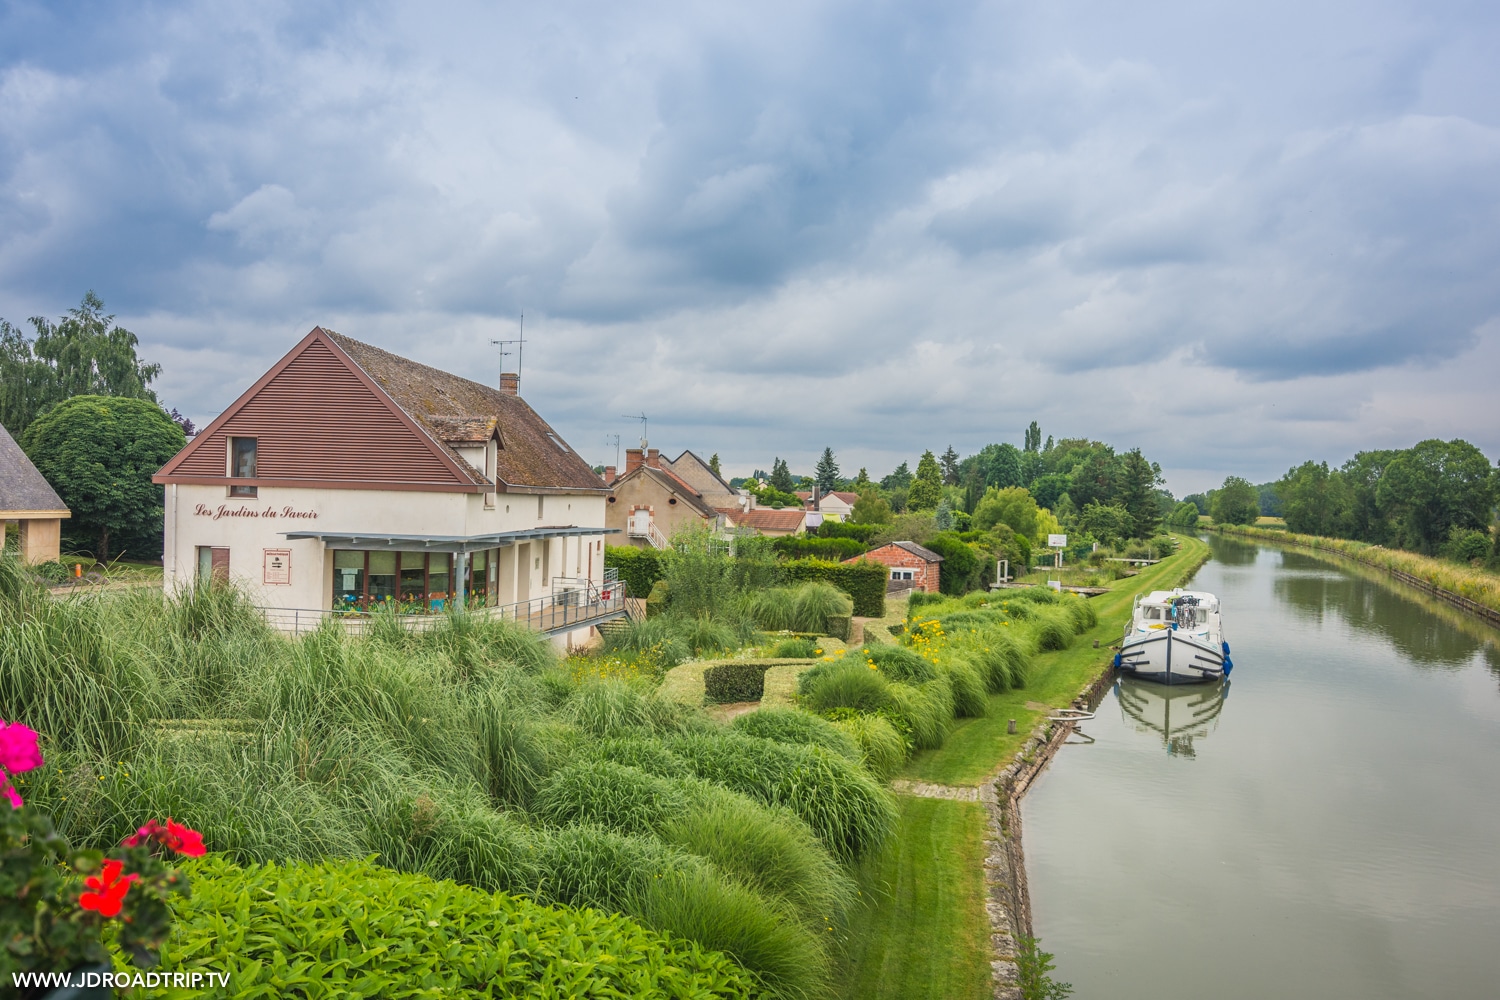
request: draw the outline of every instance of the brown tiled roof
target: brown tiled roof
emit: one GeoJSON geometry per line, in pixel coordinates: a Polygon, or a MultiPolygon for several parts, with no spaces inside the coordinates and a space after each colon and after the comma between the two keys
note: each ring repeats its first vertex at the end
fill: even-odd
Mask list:
{"type": "Polygon", "coordinates": [[[880,548],[891,546],[899,548],[930,563],[942,562],[945,558],[939,554],[916,543],[909,541],[894,541],[870,551],[876,551],[880,548]]]}
{"type": "Polygon", "coordinates": [[[26,512],[47,512],[59,517],[69,516],[66,505],[4,427],[0,425],[0,514],[26,512]]]}
{"type": "Polygon", "coordinates": [[[746,511],[735,508],[719,508],[719,513],[725,514],[731,523],[737,526],[753,528],[760,531],[794,531],[803,525],[806,512],[799,508],[786,508],[780,509],[762,508],[746,511]]]}
{"type": "Polygon", "coordinates": [[[329,339],[381,387],[399,407],[444,445],[486,440],[470,436],[486,426],[498,426],[501,444],[497,456],[497,478],[503,488],[605,492],[607,488],[593,470],[521,397],[503,394],[498,390],[410,360],[325,329],[329,339]]]}

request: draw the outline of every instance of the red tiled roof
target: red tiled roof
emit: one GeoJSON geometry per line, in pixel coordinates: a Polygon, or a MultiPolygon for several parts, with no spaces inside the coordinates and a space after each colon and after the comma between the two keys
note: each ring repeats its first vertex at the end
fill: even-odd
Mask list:
{"type": "Polygon", "coordinates": [[[806,512],[799,508],[786,508],[780,509],[762,508],[746,511],[735,508],[720,508],[719,512],[725,514],[734,526],[750,527],[760,531],[795,531],[803,525],[806,512]]]}

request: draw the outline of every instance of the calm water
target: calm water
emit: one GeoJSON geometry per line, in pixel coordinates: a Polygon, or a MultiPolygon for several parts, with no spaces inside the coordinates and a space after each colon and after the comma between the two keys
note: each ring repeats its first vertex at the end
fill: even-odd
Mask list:
{"type": "Polygon", "coordinates": [[[1024,799],[1025,843],[1036,932],[1081,1000],[1240,998],[1500,998],[1500,633],[1444,613],[1351,570],[1294,552],[1213,537],[1213,556],[1193,585],[1220,595],[1236,668],[1227,690],[1170,689],[1124,682],[1106,697],[1086,731],[1097,743],[1065,748],[1024,799]]]}

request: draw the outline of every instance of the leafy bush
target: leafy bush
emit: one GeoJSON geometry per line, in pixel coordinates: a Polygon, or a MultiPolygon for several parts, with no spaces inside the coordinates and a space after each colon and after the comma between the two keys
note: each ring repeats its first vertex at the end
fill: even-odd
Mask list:
{"type": "Polygon", "coordinates": [[[890,714],[903,724],[915,749],[935,749],[942,746],[953,714],[952,690],[945,678],[939,678],[919,687],[901,683],[893,683],[888,686],[890,714]]]}
{"type": "Polygon", "coordinates": [[[830,519],[808,533],[820,538],[838,538],[855,540],[868,545],[873,537],[881,531],[881,525],[834,521],[830,519]]]}
{"type": "Polygon", "coordinates": [[[939,576],[941,593],[949,595],[961,595],[982,586],[986,571],[989,568],[976,547],[960,538],[957,531],[943,531],[924,544],[943,557],[939,576]]]}
{"type": "Polygon", "coordinates": [[[851,657],[828,664],[824,664],[803,673],[799,681],[799,691],[803,704],[813,711],[820,713],[839,708],[847,708],[862,712],[876,712],[890,702],[889,683],[885,675],[851,657]]]}
{"type": "Polygon", "coordinates": [[[1064,650],[1070,646],[1075,632],[1072,618],[1064,608],[1041,610],[1037,615],[1032,629],[1038,649],[1045,651],[1064,650]]]}
{"type": "Polygon", "coordinates": [[[666,613],[670,596],[670,589],[668,580],[663,579],[655,582],[646,598],[646,614],[647,618],[657,617],[666,613]]]}
{"type": "Polygon", "coordinates": [[[825,844],[844,857],[857,857],[878,846],[893,829],[896,811],[888,793],[857,765],[820,747],[783,744],[734,733],[681,735],[668,741],[669,748],[689,762],[698,776],[769,804],[787,807],[809,825],[825,844]]]}
{"type": "Polygon", "coordinates": [[[711,703],[724,704],[759,701],[763,697],[765,673],[769,666],[766,662],[732,661],[713,666],[704,671],[704,678],[706,697],[711,703]]]}
{"type": "Polygon", "coordinates": [[[827,720],[800,710],[784,708],[763,708],[738,717],[732,724],[734,729],[752,736],[781,742],[821,746],[849,760],[857,762],[861,760],[861,749],[841,730],[827,720]]]}
{"type": "Polygon", "coordinates": [[[860,746],[862,764],[881,781],[887,779],[897,771],[905,761],[907,754],[907,744],[888,719],[880,715],[866,715],[847,711],[833,722],[860,746]]]}
{"type": "Polygon", "coordinates": [[[830,560],[840,562],[860,555],[868,550],[868,544],[853,538],[786,536],[774,540],[774,548],[777,553],[787,559],[810,558],[830,560]]]}
{"type": "Polygon", "coordinates": [[[866,663],[873,661],[877,668],[894,680],[912,683],[922,683],[933,679],[938,674],[933,662],[908,647],[888,644],[865,645],[853,655],[862,655],[866,663]]]}
{"type": "MultiPolygon", "coordinates": [[[[761,994],[754,977],[727,957],[697,944],[654,932],[621,915],[553,907],[421,876],[395,873],[364,861],[251,865],[242,869],[218,856],[191,863],[193,895],[173,898],[175,925],[163,955],[165,971],[187,971],[205,966],[228,974],[227,998],[285,995],[289,988],[304,996],[415,996],[420,990],[449,996],[602,997],[662,995],[748,998],[761,994]]],[[[125,995],[144,999],[144,988],[125,995]]],[[[123,960],[116,955],[116,970],[125,971],[123,960]]]]}
{"type": "Polygon", "coordinates": [[[846,593],[853,601],[852,615],[866,617],[883,617],[885,610],[885,590],[888,578],[888,568],[881,564],[862,560],[852,563],[839,563],[813,559],[787,561],[782,567],[783,578],[789,582],[802,582],[820,580],[830,583],[846,593]]]}
{"type": "Polygon", "coordinates": [[[654,584],[665,577],[665,566],[662,552],[657,550],[630,546],[606,546],[604,561],[605,568],[613,568],[618,571],[620,580],[627,584],[627,593],[633,597],[644,597],[650,593],[654,584]]]}
{"type": "Polygon", "coordinates": [[[954,655],[943,665],[942,669],[951,686],[953,694],[954,713],[957,718],[978,718],[987,714],[988,703],[986,695],[986,685],[977,667],[966,659],[954,655]]]}

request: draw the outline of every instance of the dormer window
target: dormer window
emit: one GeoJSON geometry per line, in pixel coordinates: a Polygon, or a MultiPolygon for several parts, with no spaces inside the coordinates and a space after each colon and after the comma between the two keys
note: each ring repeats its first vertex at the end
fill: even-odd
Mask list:
{"type": "MultiPolygon", "coordinates": [[[[230,479],[255,479],[257,474],[257,439],[245,437],[230,437],[230,479]]],[[[229,489],[229,496],[250,497],[257,497],[257,487],[253,485],[232,484],[229,489]]]]}

